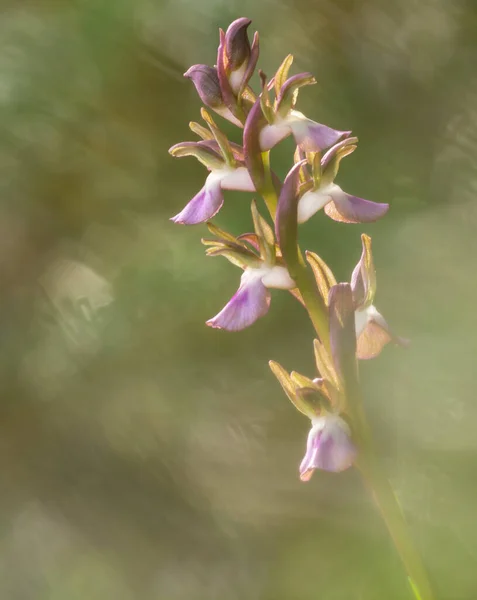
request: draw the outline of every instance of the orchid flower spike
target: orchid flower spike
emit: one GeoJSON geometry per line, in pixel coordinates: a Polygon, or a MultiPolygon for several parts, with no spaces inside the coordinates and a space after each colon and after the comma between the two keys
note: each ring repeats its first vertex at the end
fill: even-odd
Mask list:
{"type": "Polygon", "coordinates": [[[206,322],[209,326],[230,331],[238,331],[246,328],[268,312],[270,303],[270,288],[293,290],[296,286],[277,251],[272,230],[266,221],[259,214],[254,201],[251,208],[255,227],[255,234],[246,234],[238,238],[228,235],[209,223],[209,229],[218,233],[219,240],[203,240],[204,244],[210,246],[206,253],[210,256],[223,255],[236,265],[244,269],[238,290],[222,310],[214,317],[206,322]]]}
{"type": "MultiPolygon", "coordinates": [[[[206,139],[196,142],[184,142],[174,145],[169,151],[173,157],[194,156],[208,168],[210,172],[206,179],[205,184],[181,212],[170,219],[174,222],[180,224],[192,225],[208,221],[220,210],[224,201],[223,190],[233,190],[253,192],[255,188],[244,162],[243,151],[241,147],[228,141],[225,135],[218,129],[208,113],[203,108],[203,114],[207,119],[216,139],[206,139]]],[[[206,129],[193,122],[191,126],[195,131],[205,135],[206,129]]]]}
{"type": "Polygon", "coordinates": [[[385,215],[389,208],[388,204],[372,202],[346,193],[334,181],[338,172],[340,160],[356,149],[357,138],[349,138],[338,143],[328,150],[320,160],[320,155],[313,153],[308,153],[312,169],[312,177],[308,177],[307,184],[303,187],[306,191],[301,195],[298,205],[298,223],[304,223],[322,208],[330,218],[336,221],[350,223],[362,223],[376,221],[385,215]]]}
{"type": "Polygon", "coordinates": [[[316,83],[315,78],[309,73],[303,73],[287,78],[293,59],[292,55],[288,55],[279,68],[273,80],[276,98],[272,106],[268,96],[271,87],[263,79],[263,89],[261,98],[263,111],[268,122],[261,130],[259,134],[260,148],[264,151],[269,150],[289,135],[292,134],[297,145],[303,150],[307,152],[324,150],[335,144],[342,139],[349,136],[352,132],[336,130],[307,118],[304,114],[295,109],[299,88],[316,83]]]}
{"type": "Polygon", "coordinates": [[[357,342],[357,357],[362,360],[377,357],[387,343],[392,342],[404,346],[408,344],[407,340],[396,336],[392,333],[386,321],[373,304],[376,291],[376,277],[371,248],[371,238],[363,233],[362,238],[362,255],[352,274],[351,283],[355,308],[355,322],[357,342]]]}

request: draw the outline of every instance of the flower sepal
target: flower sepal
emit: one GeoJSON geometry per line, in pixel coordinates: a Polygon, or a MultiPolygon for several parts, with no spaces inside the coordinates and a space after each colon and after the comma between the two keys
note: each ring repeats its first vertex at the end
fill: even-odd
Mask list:
{"type": "Polygon", "coordinates": [[[295,372],[289,374],[278,362],[271,360],[269,363],[270,368],[282,387],[285,393],[297,410],[306,416],[311,419],[321,415],[330,408],[330,400],[325,389],[315,381],[308,378],[295,372]]]}
{"type": "Polygon", "coordinates": [[[202,102],[221,116],[239,127],[243,127],[242,123],[229,108],[224,100],[223,92],[216,67],[212,67],[202,64],[197,64],[192,66],[184,73],[184,77],[191,79],[202,102]]]}

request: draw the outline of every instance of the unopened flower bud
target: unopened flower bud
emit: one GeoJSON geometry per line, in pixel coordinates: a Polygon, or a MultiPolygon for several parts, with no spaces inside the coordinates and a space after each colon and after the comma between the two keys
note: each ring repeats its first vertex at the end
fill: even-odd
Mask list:
{"type": "Polygon", "coordinates": [[[238,19],[231,23],[226,32],[225,37],[225,50],[229,68],[233,71],[238,69],[250,58],[251,48],[247,32],[247,27],[253,22],[249,19],[244,17],[238,19]]]}
{"type": "Polygon", "coordinates": [[[224,101],[216,68],[201,64],[197,64],[189,68],[184,77],[191,79],[195,86],[200,98],[205,105],[236,125],[242,126],[241,122],[236,118],[226,106],[224,101]]]}

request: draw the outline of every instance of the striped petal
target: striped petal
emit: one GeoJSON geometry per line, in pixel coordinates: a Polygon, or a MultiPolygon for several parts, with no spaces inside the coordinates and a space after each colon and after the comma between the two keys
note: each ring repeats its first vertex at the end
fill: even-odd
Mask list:
{"type": "Polygon", "coordinates": [[[200,191],[185,207],[182,211],[170,219],[175,223],[188,225],[192,225],[204,222],[211,219],[220,209],[224,201],[221,186],[222,175],[212,172],[208,177],[204,186],[200,191]]]}
{"type": "Polygon", "coordinates": [[[240,287],[233,297],[221,311],[214,317],[206,322],[209,326],[230,331],[238,331],[246,328],[268,312],[270,303],[270,293],[262,282],[263,272],[257,269],[247,269],[242,275],[240,287]]]}
{"type": "Polygon", "coordinates": [[[312,427],[308,436],[306,453],[300,465],[300,479],[305,482],[310,479],[315,469],[333,472],[340,472],[350,467],[356,458],[356,448],[352,442],[350,429],[346,422],[339,415],[329,414],[312,420],[312,427]]]}

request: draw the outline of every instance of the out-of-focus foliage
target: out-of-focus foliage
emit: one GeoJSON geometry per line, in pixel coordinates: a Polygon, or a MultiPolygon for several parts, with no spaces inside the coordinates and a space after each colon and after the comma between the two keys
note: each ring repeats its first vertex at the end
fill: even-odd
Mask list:
{"type": "MultiPolygon", "coordinates": [[[[358,134],[361,143],[340,174],[340,183],[357,195],[391,204],[390,216],[371,227],[340,225],[318,215],[302,228],[304,246],[323,255],[342,280],[348,278],[360,254],[360,232],[372,234],[379,286],[376,303],[397,331],[413,340],[409,350],[391,348],[362,368],[367,406],[386,465],[430,571],[439,599],[462,600],[477,598],[476,446],[477,262],[477,11],[472,2],[441,0],[245,1],[200,0],[3,0],[0,9],[0,344],[2,393],[0,428],[0,598],[7,600],[216,600],[406,599],[404,574],[371,500],[353,470],[338,476],[321,473],[306,485],[299,482],[297,466],[303,454],[308,423],[292,409],[267,367],[268,358],[313,376],[312,332],[304,313],[289,295],[276,293],[270,316],[236,336],[204,327],[235,289],[237,272],[225,261],[206,259],[199,241],[204,229],[175,226],[168,221],[203,184],[204,170],[192,160],[175,161],[166,153],[170,145],[189,137],[187,122],[198,117],[199,100],[182,74],[193,62],[214,63],[219,27],[244,14],[261,33],[261,67],[271,75],[288,52],[294,53],[298,70],[314,72],[320,84],[302,93],[299,108],[316,120],[358,134]]],[[[250,227],[247,211],[250,196],[233,193],[217,221],[237,234],[250,227]]],[[[273,153],[274,167],[283,176],[292,162],[286,143],[273,153]]]]}

